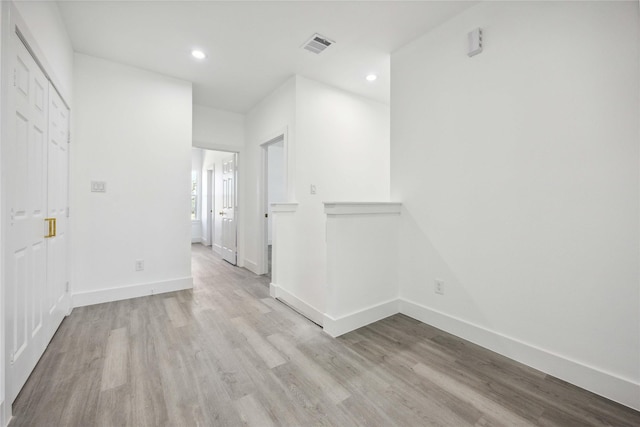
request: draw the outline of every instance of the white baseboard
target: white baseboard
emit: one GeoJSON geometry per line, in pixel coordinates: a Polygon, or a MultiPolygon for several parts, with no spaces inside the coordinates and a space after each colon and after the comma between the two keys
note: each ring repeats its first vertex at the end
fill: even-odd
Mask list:
{"type": "Polygon", "coordinates": [[[304,316],[316,323],[322,326],[324,317],[323,313],[296,297],[292,294],[273,283],[270,283],[270,295],[274,298],[281,300],[304,316]]]}
{"type": "Polygon", "coordinates": [[[201,243],[202,239],[199,237],[192,237],[191,239],[191,243],[201,243]]]}
{"type": "Polygon", "coordinates": [[[346,333],[393,315],[399,313],[399,302],[397,298],[344,316],[338,318],[334,318],[326,314],[324,316],[323,330],[333,337],[337,337],[346,333]]]}
{"type": "Polygon", "coordinates": [[[271,297],[275,299],[277,298],[277,291],[278,287],[274,283],[270,283],[269,288],[269,292],[271,297]]]}
{"type": "Polygon", "coordinates": [[[222,253],[222,249],[221,245],[214,243],[212,245],[212,250],[213,250],[219,255],[223,254],[222,253]]]}
{"type": "Polygon", "coordinates": [[[141,284],[83,292],[75,293],[72,294],[72,301],[73,307],[78,307],[97,304],[139,297],[150,295],[176,291],[193,288],[193,277],[186,277],[165,281],[141,284]]]}
{"type": "MultiPolygon", "coordinates": [[[[0,402],[0,419],[3,426],[8,426],[10,422],[12,417],[10,412],[7,412],[7,405],[5,405],[5,401],[0,402]]],[[[1,385],[4,386],[4,384],[1,385]]]]}
{"type": "Polygon", "coordinates": [[[640,411],[640,383],[629,380],[584,364],[477,325],[401,298],[399,305],[399,311],[403,314],[469,341],[514,360],[602,396],[640,411]]]}
{"type": "Polygon", "coordinates": [[[246,268],[255,274],[259,274],[258,270],[258,266],[256,262],[245,258],[244,261],[244,267],[246,268]]]}

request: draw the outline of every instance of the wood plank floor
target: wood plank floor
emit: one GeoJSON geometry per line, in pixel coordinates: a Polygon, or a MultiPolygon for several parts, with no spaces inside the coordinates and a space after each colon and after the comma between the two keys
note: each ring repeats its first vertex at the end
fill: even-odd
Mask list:
{"type": "Polygon", "coordinates": [[[400,314],[335,339],[329,338],[320,328],[269,296],[267,280],[226,264],[201,245],[193,245],[194,290],[171,293],[75,309],[64,322],[13,406],[12,426],[360,426],[552,426],[640,426],[640,414],[400,314]]]}

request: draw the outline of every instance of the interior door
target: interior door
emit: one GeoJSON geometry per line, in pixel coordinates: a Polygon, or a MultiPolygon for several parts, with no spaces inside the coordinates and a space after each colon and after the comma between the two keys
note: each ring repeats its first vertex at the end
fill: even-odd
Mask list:
{"type": "Polygon", "coordinates": [[[236,153],[227,155],[223,160],[223,189],[222,194],[223,204],[222,209],[219,213],[222,217],[222,258],[235,266],[237,263],[237,227],[235,218],[237,205],[236,188],[236,153]]]}
{"type": "Polygon", "coordinates": [[[9,214],[5,225],[6,309],[7,395],[9,403],[13,401],[44,351],[48,342],[48,314],[45,304],[46,289],[47,255],[45,236],[49,231],[46,206],[48,101],[48,80],[18,36],[14,33],[13,54],[14,86],[8,90],[8,106],[15,106],[15,119],[11,120],[8,139],[3,142],[3,157],[5,172],[4,187],[9,214]]]}
{"type": "Polygon", "coordinates": [[[207,172],[207,202],[206,206],[207,218],[206,222],[207,226],[206,243],[212,247],[212,250],[214,246],[213,243],[214,235],[213,228],[215,219],[213,213],[213,203],[214,191],[213,187],[214,183],[213,179],[214,171],[210,168],[207,172]]]}
{"type": "Polygon", "coordinates": [[[48,163],[47,198],[48,217],[56,220],[56,231],[55,235],[47,239],[47,308],[50,316],[49,339],[53,337],[55,332],[64,318],[68,313],[70,306],[70,299],[68,291],[68,264],[67,260],[68,248],[68,236],[67,232],[68,218],[68,185],[69,133],[69,111],[54,87],[50,84],[49,89],[48,163]]]}

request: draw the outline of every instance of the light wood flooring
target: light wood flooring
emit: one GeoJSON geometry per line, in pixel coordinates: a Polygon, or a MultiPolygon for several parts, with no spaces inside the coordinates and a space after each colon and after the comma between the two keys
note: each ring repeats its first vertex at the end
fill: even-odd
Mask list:
{"type": "Polygon", "coordinates": [[[193,245],[194,291],[182,291],[75,309],[64,322],[15,403],[12,426],[359,426],[524,426],[528,425],[585,426],[640,426],[640,414],[400,314],[335,339],[284,305],[269,297],[267,280],[225,263],[201,245],[193,245]]]}

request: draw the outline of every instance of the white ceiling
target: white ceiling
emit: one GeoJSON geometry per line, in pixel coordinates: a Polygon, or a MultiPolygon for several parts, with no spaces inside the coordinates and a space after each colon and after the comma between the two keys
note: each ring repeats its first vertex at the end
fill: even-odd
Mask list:
{"type": "Polygon", "coordinates": [[[194,103],[234,112],[244,113],[291,76],[296,73],[388,104],[390,95],[390,53],[477,2],[440,1],[136,1],[58,1],[60,9],[75,51],[158,72],[193,82],[194,103]],[[335,44],[318,56],[299,47],[317,32],[333,40],[335,44]],[[199,62],[190,57],[190,50],[197,47],[207,53],[208,58],[199,62]],[[366,82],[365,75],[374,72],[380,77],[374,83],[366,82]]]}

